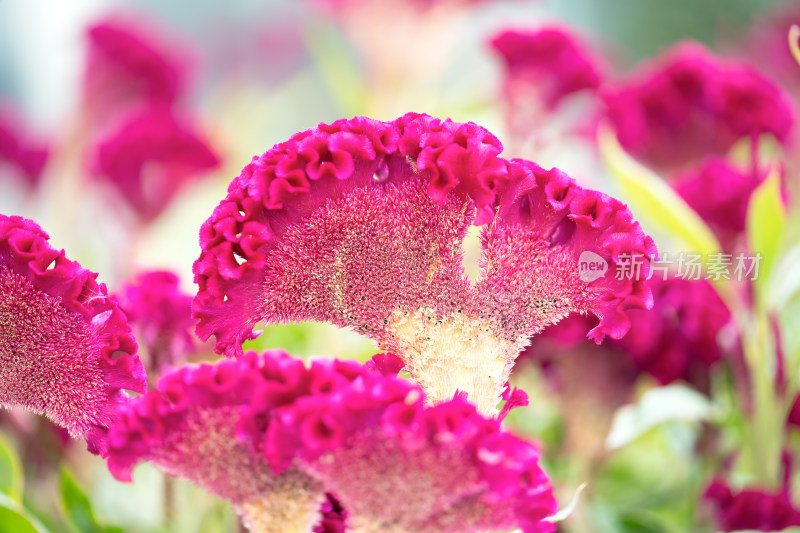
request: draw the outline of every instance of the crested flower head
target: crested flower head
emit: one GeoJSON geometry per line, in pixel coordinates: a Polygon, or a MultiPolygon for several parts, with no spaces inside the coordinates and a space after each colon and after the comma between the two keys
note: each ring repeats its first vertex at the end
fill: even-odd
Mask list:
{"type": "Polygon", "coordinates": [[[171,475],[182,477],[233,503],[252,532],[283,531],[280,527],[298,520],[308,526],[315,524],[326,494],[319,483],[294,468],[276,474],[258,453],[254,453],[250,442],[238,436],[243,427],[268,428],[269,420],[250,415],[256,407],[263,412],[291,403],[301,396],[320,390],[334,389],[353,379],[363,371],[356,363],[321,361],[306,369],[302,362],[278,351],[260,355],[250,351],[238,360],[225,360],[216,364],[187,365],[161,379],[156,390],[137,398],[120,409],[120,417],[111,430],[108,466],[118,480],[130,481],[133,468],[140,461],[151,461],[171,475]]]}
{"type": "Polygon", "coordinates": [[[486,130],[472,123],[461,124],[410,113],[390,123],[358,117],[300,133],[253,160],[229,186],[228,195],[201,228],[202,254],[193,267],[199,290],[193,306],[201,339],[216,335],[217,351],[236,356],[257,322],[322,321],[353,329],[376,340],[382,348],[399,356],[414,379],[423,384],[432,402],[452,398],[457,390],[468,394],[486,413],[494,411],[516,356],[529,336],[572,312],[593,313],[602,319],[590,335],[598,340],[607,335],[620,338],[628,329],[627,309],[650,306],[650,293],[642,280],[632,277],[617,279],[612,273],[623,255],[639,255],[646,265],[656,249],[622,203],[599,193],[582,189],[559,170],[545,170],[527,161],[500,159],[501,143],[486,130]],[[485,225],[480,277],[473,285],[463,271],[461,243],[470,224],[485,225]],[[608,265],[612,274],[584,281],[578,271],[578,259],[584,251],[608,265]]]}
{"type": "Polygon", "coordinates": [[[604,95],[608,117],[612,122],[625,149],[651,164],[668,168],[681,168],[707,154],[725,154],[740,138],[770,133],[780,142],[787,142],[793,122],[794,109],[788,94],[753,68],[743,63],[723,62],[697,43],[683,43],[674,47],[635,74],[628,80],[606,91],[604,95]]]}
{"type": "Polygon", "coordinates": [[[120,305],[136,333],[140,348],[146,348],[148,376],[160,375],[165,366],[177,366],[185,362],[188,355],[192,353],[198,344],[193,332],[195,323],[191,316],[191,305],[192,297],[179,290],[179,279],[174,273],[166,271],[151,271],[141,273],[123,285],[117,295],[120,305]]]}
{"type": "Polygon", "coordinates": [[[217,167],[220,160],[194,128],[167,107],[158,105],[136,110],[119,122],[117,129],[100,140],[95,147],[93,170],[96,175],[109,181],[143,220],[150,220],[162,212],[182,185],[204,172],[217,167]]]}
{"type": "Polygon", "coordinates": [[[795,526],[800,526],[800,511],[794,506],[787,491],[771,492],[757,488],[745,488],[735,493],[723,479],[714,479],[705,491],[704,498],[712,508],[717,527],[722,531],[730,532],[747,530],[768,531],[778,531],[795,526]]]}
{"type": "Polygon", "coordinates": [[[186,84],[186,54],[166,42],[170,41],[141,21],[134,22],[115,19],[109,19],[96,23],[87,30],[88,56],[85,74],[84,97],[88,105],[99,116],[137,104],[148,103],[170,104],[179,96],[186,84]]]}
{"type": "Polygon", "coordinates": [[[145,372],[136,354],[136,344],[125,318],[114,300],[108,297],[105,285],[96,283],[96,275],[51,247],[46,233],[31,220],[0,215],[0,365],[3,378],[0,382],[0,405],[18,405],[47,416],[56,423],[68,429],[73,437],[86,439],[90,452],[104,454],[106,450],[108,427],[114,420],[117,407],[128,399],[122,388],[142,393],[146,389],[145,372]]]}
{"type": "Polygon", "coordinates": [[[12,169],[15,174],[21,176],[26,182],[34,184],[38,182],[47,159],[47,150],[30,139],[20,123],[20,120],[10,108],[10,106],[0,105],[0,171],[6,167],[12,169]]]}
{"type": "Polygon", "coordinates": [[[363,375],[341,389],[301,398],[275,413],[265,436],[264,454],[277,471],[295,467],[321,481],[347,508],[349,525],[359,531],[418,532],[435,533],[498,530],[520,527],[526,533],[555,531],[554,525],[544,519],[556,513],[556,504],[548,478],[538,464],[539,452],[534,446],[502,431],[498,420],[481,417],[473,406],[459,397],[432,407],[425,407],[422,389],[406,380],[374,373],[363,375]]]}
{"type": "Polygon", "coordinates": [[[588,52],[586,47],[570,30],[559,27],[546,27],[535,31],[525,30],[507,30],[494,37],[491,42],[494,49],[502,56],[507,72],[505,83],[505,91],[511,98],[531,97],[531,91],[525,90],[523,94],[516,94],[517,86],[524,85],[536,91],[544,106],[551,109],[556,107],[562,99],[578,91],[597,89],[600,84],[601,78],[597,62],[588,52]]]}

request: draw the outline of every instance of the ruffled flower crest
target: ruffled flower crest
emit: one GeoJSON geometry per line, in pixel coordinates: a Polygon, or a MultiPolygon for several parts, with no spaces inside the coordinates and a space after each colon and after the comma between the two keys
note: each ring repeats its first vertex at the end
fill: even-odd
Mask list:
{"type": "Polygon", "coordinates": [[[46,416],[67,429],[73,437],[85,439],[92,453],[106,454],[108,428],[116,416],[116,409],[129,399],[123,388],[140,393],[146,390],[145,372],[136,354],[137,346],[125,317],[114,300],[108,297],[105,285],[96,283],[97,275],[66,258],[63,251],[54,250],[48,242],[49,236],[35,223],[20,217],[0,215],[0,363],[3,379],[0,383],[0,404],[19,405],[46,416]]]}
{"type": "Polygon", "coordinates": [[[340,388],[299,398],[293,403],[274,411],[261,445],[264,455],[277,472],[295,467],[314,477],[339,499],[347,511],[349,525],[359,531],[421,532],[434,533],[493,530],[520,527],[527,533],[555,531],[553,524],[544,520],[557,510],[548,478],[538,464],[539,454],[535,447],[501,430],[499,420],[481,417],[473,405],[459,397],[433,407],[425,407],[424,395],[419,386],[388,374],[366,373],[340,388]]]}
{"type": "Polygon", "coordinates": [[[253,533],[280,532],[297,525],[298,531],[307,529],[322,518],[336,519],[320,511],[334,512],[324,507],[325,490],[318,482],[296,469],[283,470],[279,475],[252,449],[253,440],[239,437],[243,433],[251,435],[243,428],[265,430],[270,423],[269,417],[259,418],[253,412],[268,412],[313,392],[334,389],[360,375],[362,368],[356,362],[319,361],[306,368],[302,362],[278,350],[262,354],[248,352],[237,360],[224,360],[216,364],[188,365],[163,377],[155,390],[134,400],[120,409],[120,416],[111,431],[108,465],[113,475],[121,481],[131,481],[133,466],[142,461],[151,461],[171,475],[182,477],[233,503],[244,522],[253,533]]]}
{"type": "Polygon", "coordinates": [[[403,358],[406,368],[434,402],[452,398],[457,390],[468,394],[484,413],[494,412],[515,358],[528,337],[571,312],[591,312],[604,318],[591,337],[622,336],[627,330],[626,308],[649,306],[649,292],[641,279],[612,280],[616,263],[624,254],[640,254],[646,266],[656,249],[623,205],[599,193],[583,190],[559,170],[545,171],[530,163],[500,159],[501,145],[489,132],[472,123],[461,124],[410,113],[390,123],[356,117],[302,132],[253,160],[230,185],[228,195],[201,229],[202,254],[193,267],[199,290],[193,306],[201,339],[216,335],[217,351],[236,356],[257,322],[324,321],[351,328],[378,341],[382,348],[403,358]],[[461,242],[472,223],[486,226],[481,279],[473,286],[463,272],[461,242]],[[578,257],[589,250],[607,263],[612,274],[588,283],[579,279],[578,257]],[[515,246],[526,246],[529,253],[515,253],[515,246]],[[447,370],[428,375],[435,368],[447,370]]]}

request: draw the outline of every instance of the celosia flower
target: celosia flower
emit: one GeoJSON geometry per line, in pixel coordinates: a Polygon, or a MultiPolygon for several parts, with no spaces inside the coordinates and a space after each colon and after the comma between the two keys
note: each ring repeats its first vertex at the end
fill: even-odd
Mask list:
{"type": "Polygon", "coordinates": [[[485,413],[494,413],[515,358],[530,336],[572,312],[593,313],[601,319],[589,335],[598,341],[606,335],[621,337],[628,329],[627,309],[649,307],[651,295],[643,280],[613,274],[626,253],[642,257],[645,271],[655,248],[623,204],[603,194],[582,189],[557,169],[545,170],[530,162],[498,158],[502,145],[492,134],[472,123],[461,124],[410,113],[390,123],[357,117],[299,133],[253,160],[229,186],[228,195],[201,228],[202,254],[193,267],[199,290],[193,306],[201,339],[216,335],[217,351],[236,356],[258,321],[277,322],[316,320],[351,328],[376,340],[383,349],[399,356],[433,403],[451,398],[460,390],[485,413]],[[461,242],[470,224],[485,225],[480,277],[473,285],[463,271],[461,242]],[[608,265],[610,274],[583,282],[577,260],[583,252],[608,265]]]}
{"type": "Polygon", "coordinates": [[[739,138],[769,133],[781,142],[787,141],[793,121],[794,110],[790,97],[779,87],[746,64],[721,61],[700,45],[692,43],[683,43],[674,47],[635,74],[628,80],[605,92],[604,99],[608,107],[607,114],[614,126],[625,149],[650,164],[670,169],[681,168],[708,154],[725,154],[739,138]]]}
{"type": "Polygon", "coordinates": [[[166,43],[168,39],[154,30],[148,23],[110,19],[97,23],[88,29],[88,55],[85,76],[84,99],[95,117],[104,117],[134,105],[145,103],[154,104],[171,104],[179,95],[184,88],[186,80],[186,54],[175,47],[166,43]]]}
{"type": "Polygon", "coordinates": [[[121,408],[119,418],[111,431],[108,465],[113,475],[121,481],[130,481],[133,467],[141,461],[151,461],[171,475],[182,477],[233,503],[244,522],[254,532],[305,531],[320,519],[320,507],[325,500],[325,490],[318,482],[295,468],[276,474],[246,440],[237,436],[243,427],[266,429],[270,423],[268,413],[305,395],[339,388],[364,372],[357,363],[326,360],[316,362],[308,369],[299,361],[277,351],[259,355],[250,351],[237,360],[225,360],[214,365],[188,365],[161,378],[157,389],[137,398],[121,408]],[[262,419],[251,415],[256,408],[268,415],[262,419]]]}
{"type": "Polygon", "coordinates": [[[784,489],[778,492],[770,492],[756,488],[747,488],[734,493],[730,487],[724,480],[714,479],[706,491],[704,497],[712,507],[717,526],[722,531],[756,530],[761,531],[778,531],[794,526],[800,526],[800,512],[791,501],[788,491],[784,489]]]}
{"type": "Polygon", "coordinates": [[[751,194],[763,179],[763,175],[757,176],[744,172],[723,158],[711,156],[704,159],[698,167],[689,169],[675,177],[672,185],[680,195],[703,219],[716,235],[723,249],[731,251],[742,248],[742,240],[745,232],[747,210],[751,194]]]}
{"type": "Polygon", "coordinates": [[[151,271],[141,273],[121,287],[117,295],[120,306],[126,315],[136,334],[140,348],[144,347],[147,355],[146,364],[151,379],[167,368],[177,366],[185,362],[187,358],[196,348],[198,343],[193,331],[195,323],[191,316],[191,305],[192,297],[179,290],[179,279],[174,273],[166,271],[151,271]]]}
{"type": "Polygon", "coordinates": [[[15,174],[20,176],[29,183],[34,185],[38,182],[47,159],[47,149],[31,141],[23,130],[18,116],[5,106],[0,106],[0,169],[7,165],[14,170],[15,174]]]}
{"type": "Polygon", "coordinates": [[[46,416],[67,429],[73,437],[85,439],[91,452],[105,454],[108,428],[113,421],[117,407],[128,399],[122,388],[142,393],[146,389],[145,372],[136,354],[136,344],[124,316],[113,299],[108,297],[105,285],[95,282],[96,275],[51,247],[46,233],[32,221],[0,214],[0,375],[0,405],[19,405],[46,416]]]}
{"type": "Polygon", "coordinates": [[[144,221],[148,221],[160,214],[176,193],[186,182],[219,165],[219,159],[191,125],[164,106],[152,106],[135,111],[120,122],[115,130],[96,144],[92,171],[98,176],[104,177],[118,189],[122,196],[144,221]]]}
{"type": "Polygon", "coordinates": [[[576,92],[584,90],[593,90],[599,87],[601,79],[597,62],[588,52],[586,47],[569,29],[558,27],[545,27],[535,31],[527,30],[510,30],[504,31],[492,39],[491,44],[503,58],[507,73],[504,83],[504,89],[508,97],[512,99],[512,107],[522,109],[526,108],[524,99],[532,100],[529,105],[534,105],[537,98],[540,102],[540,106],[553,109],[566,97],[576,92]]]}
{"type": "Polygon", "coordinates": [[[554,525],[545,519],[555,513],[556,505],[548,478],[538,464],[539,454],[534,446],[502,431],[498,420],[480,417],[473,405],[459,397],[432,407],[425,407],[423,394],[419,387],[403,379],[377,374],[365,374],[347,386],[331,392],[303,397],[275,412],[265,436],[264,453],[277,472],[296,467],[317,479],[338,498],[347,510],[349,527],[362,532],[416,532],[435,533],[500,530],[518,527],[527,533],[555,531],[554,525]]]}

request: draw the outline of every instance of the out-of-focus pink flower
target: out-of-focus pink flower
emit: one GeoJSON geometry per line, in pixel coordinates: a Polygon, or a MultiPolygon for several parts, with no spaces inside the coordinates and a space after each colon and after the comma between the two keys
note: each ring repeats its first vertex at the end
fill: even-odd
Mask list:
{"type": "Polygon", "coordinates": [[[746,488],[735,493],[723,479],[714,479],[705,491],[704,498],[712,507],[717,526],[723,531],[757,530],[762,531],[779,531],[794,526],[800,526],[800,511],[795,507],[786,490],[774,493],[757,488],[746,488]]]}
{"type": "Polygon", "coordinates": [[[623,351],[633,359],[640,371],[652,375],[660,384],[668,384],[677,380],[683,380],[700,385],[707,383],[708,369],[723,357],[723,348],[735,345],[735,339],[726,338],[734,334],[726,328],[731,322],[730,312],[715,290],[708,281],[672,277],[665,280],[656,275],[651,281],[655,306],[647,313],[634,311],[630,313],[632,324],[630,333],[623,339],[610,341],[609,345],[623,351]]]}
{"type": "Polygon", "coordinates": [[[46,233],[33,222],[22,218],[0,215],[0,368],[0,404],[18,405],[47,416],[56,423],[68,429],[73,437],[85,439],[91,452],[105,455],[108,427],[116,416],[116,409],[129,398],[122,389],[144,392],[146,388],[145,372],[136,354],[136,344],[125,318],[114,300],[108,297],[105,285],[95,282],[96,275],[51,247],[46,233]]]}
{"type": "Polygon", "coordinates": [[[318,523],[314,526],[313,533],[345,533],[348,514],[347,510],[343,508],[338,500],[328,493],[326,499],[323,503],[320,512],[322,517],[318,523]]]}
{"type": "Polygon", "coordinates": [[[143,21],[125,20],[115,18],[99,22],[88,29],[88,54],[84,86],[84,99],[92,115],[101,118],[141,104],[155,104],[168,105],[174,102],[185,88],[187,77],[188,54],[173,44],[167,44],[172,40],[153,28],[152,24],[143,21]]]}
{"type": "Polygon", "coordinates": [[[781,143],[788,140],[794,117],[794,106],[785,91],[751,67],[743,63],[723,62],[697,43],[681,43],[642,68],[627,80],[605,90],[603,97],[607,105],[607,115],[616,129],[621,143],[626,150],[649,164],[672,170],[682,168],[709,154],[725,154],[740,138],[770,133],[781,143]]]}
{"type": "Polygon", "coordinates": [[[193,267],[199,290],[193,306],[201,339],[216,335],[217,351],[236,356],[258,321],[275,322],[315,320],[351,328],[378,341],[382,349],[397,355],[432,399],[450,399],[458,389],[475,401],[485,401],[482,413],[495,409],[515,358],[528,336],[572,312],[591,312],[602,319],[590,333],[591,338],[621,337],[628,329],[627,309],[649,307],[651,295],[643,280],[613,276],[619,256],[626,253],[645,257],[644,271],[656,248],[623,204],[603,194],[582,189],[558,169],[545,170],[528,161],[500,159],[501,142],[474,123],[461,124],[410,113],[390,123],[357,117],[299,133],[253,160],[229,186],[228,195],[201,228],[201,255],[193,267]],[[485,226],[480,280],[472,285],[463,271],[461,241],[472,223],[485,226]],[[610,275],[583,280],[578,269],[579,256],[586,252],[609,265],[610,275]],[[434,378],[425,374],[432,367],[454,372],[451,376],[434,378]],[[435,381],[444,387],[436,393],[427,387],[435,381]]]}
{"type": "Polygon", "coordinates": [[[674,178],[673,186],[678,193],[703,219],[716,235],[723,249],[731,251],[741,247],[746,225],[746,214],[751,194],[763,179],[763,175],[755,176],[738,168],[733,164],[720,157],[711,156],[704,159],[699,166],[688,169],[674,178]]]}
{"type": "Polygon", "coordinates": [[[97,142],[93,152],[92,168],[94,175],[107,179],[120,192],[122,197],[144,221],[150,221],[162,212],[181,187],[204,172],[217,167],[221,161],[191,124],[165,106],[152,106],[135,111],[120,121],[115,130],[97,142]]]}
{"type": "Polygon", "coordinates": [[[160,376],[166,368],[174,367],[186,362],[187,358],[197,347],[198,343],[194,333],[195,322],[191,316],[191,307],[192,297],[180,291],[178,278],[174,273],[166,271],[152,271],[141,273],[123,285],[117,295],[120,307],[126,315],[136,334],[140,347],[146,350],[146,366],[150,377],[160,376]]]}
{"type": "Polygon", "coordinates": [[[262,528],[266,522],[284,520],[288,529],[295,519],[310,527],[321,518],[318,511],[325,500],[325,490],[316,480],[294,468],[276,473],[253,448],[253,431],[263,431],[273,423],[269,413],[306,395],[338,389],[364,372],[358,363],[327,360],[316,361],[309,369],[300,361],[277,350],[260,355],[250,351],[237,360],[225,360],[213,365],[207,364],[185,366],[161,379],[156,390],[137,398],[120,409],[119,419],[111,430],[108,465],[111,472],[119,480],[130,481],[133,467],[141,461],[151,461],[171,475],[185,478],[234,504],[246,524],[253,532],[277,530],[262,528]],[[264,413],[264,417],[256,417],[253,412],[264,413]]]}
{"type": "Polygon", "coordinates": [[[47,160],[48,152],[46,148],[28,138],[28,134],[24,131],[19,117],[10,109],[10,105],[4,103],[0,108],[0,169],[7,165],[27,182],[33,185],[37,184],[47,160]]]}
{"type": "MultiPolygon", "coordinates": [[[[632,310],[628,313],[631,321],[631,329],[625,338],[608,340],[584,356],[614,359],[625,357],[633,362],[638,372],[652,375],[662,386],[680,379],[705,389],[707,385],[708,369],[723,357],[724,348],[735,346],[736,339],[726,338],[735,335],[727,329],[731,320],[730,312],[709,282],[671,277],[665,280],[658,273],[650,280],[654,301],[651,311],[632,310]]],[[[545,363],[557,359],[565,352],[583,350],[587,343],[580,333],[597,321],[587,316],[572,315],[533,339],[525,354],[545,363]]]]}
{"type": "Polygon", "coordinates": [[[504,91],[512,101],[511,107],[519,110],[534,105],[533,100],[540,100],[539,107],[555,108],[563,98],[581,90],[595,90],[600,86],[601,78],[598,63],[588,51],[588,47],[568,29],[560,27],[547,27],[536,30],[505,30],[492,39],[491,44],[503,59],[506,69],[506,77],[504,81],[504,91]],[[532,101],[526,105],[525,99],[532,101]]]}
{"type": "Polygon", "coordinates": [[[502,431],[498,420],[480,417],[473,406],[460,397],[432,407],[424,407],[424,395],[419,387],[403,379],[377,374],[364,374],[342,389],[302,398],[276,412],[265,435],[264,455],[277,472],[293,467],[309,473],[335,495],[347,510],[350,526],[366,531],[424,531],[432,533],[502,530],[518,527],[528,533],[555,531],[554,524],[542,520],[555,513],[557,507],[549,480],[538,464],[539,452],[534,446],[502,431]]]}

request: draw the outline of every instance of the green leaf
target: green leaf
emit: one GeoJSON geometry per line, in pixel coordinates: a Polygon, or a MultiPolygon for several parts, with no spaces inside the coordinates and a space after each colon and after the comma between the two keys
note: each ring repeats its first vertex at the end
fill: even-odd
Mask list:
{"type": "Polygon", "coordinates": [[[699,421],[711,419],[715,414],[715,409],[707,397],[692,389],[679,385],[670,385],[652,389],[646,392],[636,404],[623,406],[615,414],[611,429],[606,440],[606,447],[611,450],[621,447],[635,440],[650,430],[666,422],[675,421],[699,421]]]}
{"type": "Polygon", "coordinates": [[[95,519],[90,500],[71,475],[66,469],[61,468],[61,500],[62,508],[66,521],[72,526],[75,531],[82,533],[104,532],[104,528],[99,525],[95,519]]]}
{"type": "Polygon", "coordinates": [[[759,267],[757,283],[762,285],[764,280],[768,279],[770,271],[777,258],[780,243],[786,227],[787,213],[782,199],[779,173],[774,167],[764,182],[758,186],[751,196],[747,214],[747,230],[749,243],[753,253],[759,253],[762,257],[759,267]]]}
{"type": "Polygon", "coordinates": [[[683,251],[698,253],[706,256],[719,250],[720,246],[715,236],[696,212],[662,179],[652,171],[637,162],[626,153],[617,140],[616,134],[609,125],[605,124],[598,129],[598,143],[601,154],[613,178],[625,195],[635,216],[640,219],[644,219],[678,239],[684,247],[683,251]]]}
{"type": "Polygon", "coordinates": [[[17,502],[12,500],[4,495],[0,494],[0,532],[7,533],[48,533],[48,530],[32,515],[17,502]]]}
{"type": "Polygon", "coordinates": [[[22,498],[24,486],[24,475],[21,462],[16,452],[7,440],[0,434],[0,491],[13,500],[20,502],[22,498]]]}

